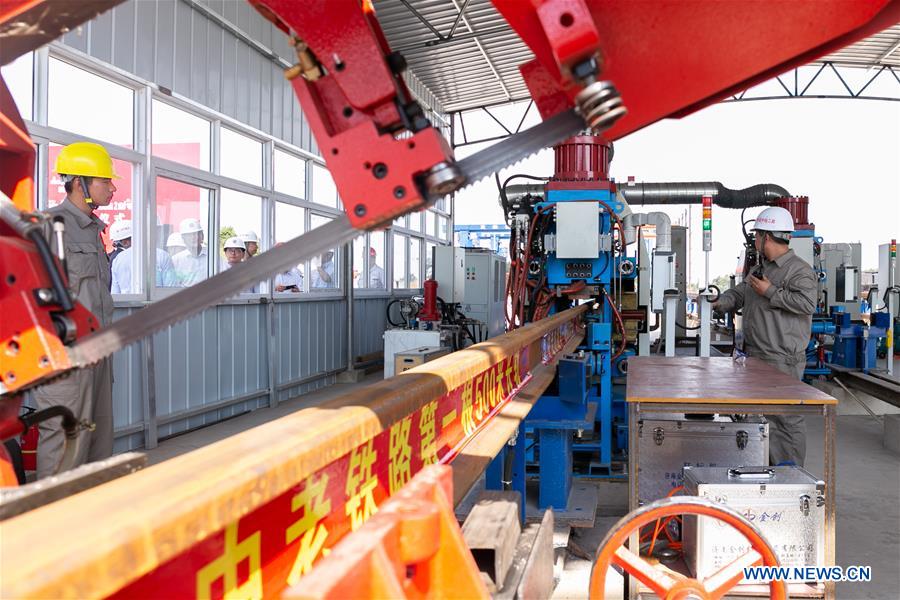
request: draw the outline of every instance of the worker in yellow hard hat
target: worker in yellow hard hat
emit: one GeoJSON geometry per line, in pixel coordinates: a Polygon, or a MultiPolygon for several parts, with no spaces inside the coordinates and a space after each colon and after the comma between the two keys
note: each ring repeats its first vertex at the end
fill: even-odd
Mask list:
{"type": "MultiPolygon", "coordinates": [[[[63,242],[69,288],[76,300],[93,313],[102,326],[110,325],[113,313],[113,301],[110,292],[111,278],[109,261],[100,235],[107,225],[93,212],[98,208],[109,205],[116,191],[113,179],[118,177],[114,172],[112,159],[104,147],[96,143],[78,142],[64,147],[58,155],[55,169],[64,182],[66,197],[62,203],[49,209],[48,223],[58,216],[62,217],[64,226],[63,242]]],[[[92,367],[76,370],[69,377],[35,389],[34,397],[38,410],[57,405],[67,406],[77,419],[95,423],[95,430],[81,432],[77,438],[73,463],[69,467],[107,458],[113,453],[112,387],[112,362],[108,357],[92,367]]],[[[41,478],[54,474],[61,462],[65,448],[65,436],[58,418],[40,423],[37,457],[37,476],[41,478]]],[[[57,237],[48,230],[46,234],[53,250],[57,252],[57,237]]]]}

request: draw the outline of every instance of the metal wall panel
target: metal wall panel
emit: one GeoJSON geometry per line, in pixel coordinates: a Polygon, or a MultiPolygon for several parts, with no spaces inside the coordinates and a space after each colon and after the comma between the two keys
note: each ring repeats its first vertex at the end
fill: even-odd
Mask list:
{"type": "MultiPolygon", "coordinates": [[[[113,358],[114,381],[113,396],[115,426],[117,431],[116,452],[143,448],[143,426],[149,419],[166,420],[184,411],[193,411],[189,415],[159,426],[158,434],[161,439],[269,405],[269,395],[267,307],[261,304],[234,304],[211,308],[185,322],[174,325],[153,337],[153,372],[155,388],[156,415],[144,415],[144,380],[148,368],[143,345],[135,344],[115,354],[113,358]],[[241,400],[224,407],[219,404],[232,399],[241,400]]],[[[327,300],[277,303],[274,311],[275,369],[279,400],[285,400],[334,383],[336,372],[346,368],[346,300],[327,300]]],[[[359,300],[357,306],[372,314],[383,313],[384,299],[359,300]]],[[[377,339],[374,332],[356,334],[365,344],[377,339]]],[[[117,308],[115,318],[121,318],[137,309],[117,308]]],[[[374,315],[368,325],[377,324],[374,315]]]]}
{"type": "Polygon", "coordinates": [[[356,299],[354,303],[354,356],[357,357],[382,351],[384,346],[383,333],[387,326],[385,314],[386,308],[391,299],[390,297],[365,297],[356,299]]]}
{"type": "MultiPolygon", "coordinates": [[[[133,51],[135,57],[134,74],[147,81],[155,81],[156,49],[157,3],[151,2],[128,2],[136,7],[136,18],[132,36],[123,35],[119,37],[134,46],[133,51]]],[[[119,10],[125,5],[120,5],[119,10]]]]}

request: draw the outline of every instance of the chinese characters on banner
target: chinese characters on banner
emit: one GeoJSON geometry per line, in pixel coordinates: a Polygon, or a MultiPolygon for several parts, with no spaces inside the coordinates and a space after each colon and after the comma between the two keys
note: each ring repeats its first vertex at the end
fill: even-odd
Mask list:
{"type": "Polygon", "coordinates": [[[157,598],[162,590],[168,598],[194,597],[199,598],[253,597],[273,596],[295,583],[346,534],[360,527],[386,498],[398,490],[426,465],[451,461],[477,431],[531,379],[527,348],[487,369],[456,389],[425,405],[287,491],[134,582],[115,595],[121,598],[157,598]]]}

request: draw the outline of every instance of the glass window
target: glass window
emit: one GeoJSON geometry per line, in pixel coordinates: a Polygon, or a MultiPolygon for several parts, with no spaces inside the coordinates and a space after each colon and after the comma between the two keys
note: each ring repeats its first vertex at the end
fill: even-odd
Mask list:
{"type": "Polygon", "coordinates": [[[400,289],[407,288],[406,257],[407,244],[406,237],[394,232],[393,237],[393,289],[400,289]]]}
{"type": "Polygon", "coordinates": [[[407,226],[407,215],[403,215],[403,216],[396,218],[393,222],[393,226],[396,227],[406,228],[407,226]]]}
{"type": "Polygon", "coordinates": [[[438,216],[438,237],[443,240],[449,240],[449,218],[442,216],[438,216]]]}
{"type": "MultiPolygon", "coordinates": [[[[338,256],[337,249],[335,248],[322,253],[311,261],[310,270],[311,275],[310,284],[310,290],[332,289],[340,287],[339,282],[339,273],[337,267],[338,256]]],[[[334,219],[330,217],[315,214],[310,216],[310,228],[314,229],[329,222],[334,219]]]]}
{"type": "Polygon", "coordinates": [[[128,88],[51,57],[49,63],[48,120],[50,126],[127,147],[133,147],[134,102],[134,91],[128,88]]]}
{"type": "Polygon", "coordinates": [[[306,181],[306,160],[276,148],[274,151],[274,189],[279,192],[300,198],[306,198],[306,193],[305,189],[306,181]]]}
{"type": "Polygon", "coordinates": [[[312,181],[313,185],[312,190],[312,200],[317,203],[332,207],[337,207],[337,190],[333,179],[329,171],[318,163],[314,163],[312,169],[312,181]]]}
{"type": "Polygon", "coordinates": [[[417,232],[422,232],[422,221],[423,215],[420,211],[419,213],[412,213],[408,215],[409,219],[409,228],[417,232]]]}
{"type": "Polygon", "coordinates": [[[421,276],[421,242],[420,238],[409,237],[409,269],[408,288],[418,288],[422,287],[421,276]]]}
{"type": "Polygon", "coordinates": [[[210,146],[211,124],[206,120],[154,99],[152,103],[152,152],[155,156],[207,171],[210,171],[210,146]]]}
{"type": "Polygon", "coordinates": [[[433,212],[427,211],[424,216],[425,216],[425,234],[431,237],[436,237],[436,226],[435,224],[436,216],[433,212]]]}
{"type": "Polygon", "coordinates": [[[386,253],[385,248],[385,232],[381,231],[369,233],[368,266],[368,287],[371,289],[386,289],[385,260],[386,253]]]}
{"type": "Polygon", "coordinates": [[[20,114],[24,119],[31,120],[33,116],[33,53],[30,52],[17,58],[12,62],[0,68],[0,73],[7,85],[20,114]]]}
{"type": "Polygon", "coordinates": [[[353,284],[354,288],[366,288],[366,270],[367,262],[365,258],[366,250],[365,235],[361,235],[353,241],[353,284]]]}
{"type": "MultiPolygon", "coordinates": [[[[250,258],[262,250],[258,241],[254,243],[249,240],[255,239],[259,240],[262,222],[262,199],[258,196],[247,194],[222,187],[221,193],[219,223],[217,264],[219,273],[250,258]],[[243,252],[240,248],[225,248],[226,241],[234,237],[239,238],[244,246],[243,252]]],[[[241,292],[244,293],[262,293],[265,289],[265,282],[260,282],[241,292]]]]}
{"type": "Polygon", "coordinates": [[[207,278],[210,274],[209,239],[210,202],[212,197],[212,190],[162,177],[156,177],[156,209],[157,229],[156,248],[154,261],[157,274],[157,285],[161,287],[188,287],[207,278]]]}
{"type": "Polygon", "coordinates": [[[425,247],[426,247],[425,258],[425,276],[426,280],[434,278],[433,269],[433,259],[435,244],[430,242],[426,242],[425,247]]]}
{"type": "MultiPolygon", "coordinates": [[[[275,208],[275,246],[289,241],[302,234],[305,228],[305,210],[300,207],[276,201],[275,208]]],[[[276,275],[274,279],[275,292],[282,293],[299,293],[304,291],[304,282],[305,264],[301,262],[294,267],[276,275]]]]}
{"type": "Polygon", "coordinates": [[[255,185],[262,185],[262,143],[258,141],[224,127],[220,128],[220,167],[219,174],[255,185]]]}

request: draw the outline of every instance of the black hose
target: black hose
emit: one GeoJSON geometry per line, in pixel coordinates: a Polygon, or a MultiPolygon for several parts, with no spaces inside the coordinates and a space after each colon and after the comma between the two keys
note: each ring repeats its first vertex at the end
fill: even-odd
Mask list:
{"type": "Polygon", "coordinates": [[[700,326],[690,327],[681,324],[676,321],[675,326],[687,331],[695,330],[699,330],[701,328],[700,326]]]}
{"type": "Polygon", "coordinates": [[[504,458],[503,475],[502,481],[503,489],[507,491],[511,490],[513,468],[515,455],[514,454],[515,450],[514,447],[506,446],[506,453],[504,458]]]}
{"type": "Polygon", "coordinates": [[[386,310],[386,319],[391,326],[397,327],[401,327],[405,325],[405,323],[398,323],[394,322],[391,318],[391,307],[395,304],[401,301],[401,299],[395,299],[388,303],[386,310]]]}
{"type": "Polygon", "coordinates": [[[25,431],[37,424],[55,417],[62,417],[62,427],[67,438],[72,439],[76,437],[79,429],[79,423],[70,409],[61,405],[56,405],[29,413],[20,417],[22,423],[25,431]]]}
{"type": "Polygon", "coordinates": [[[64,312],[68,312],[74,310],[74,304],[56,262],[54,261],[54,257],[46,240],[38,229],[32,229],[28,234],[28,239],[34,244],[37,249],[42,265],[50,279],[51,284],[57,303],[64,312]]]}

